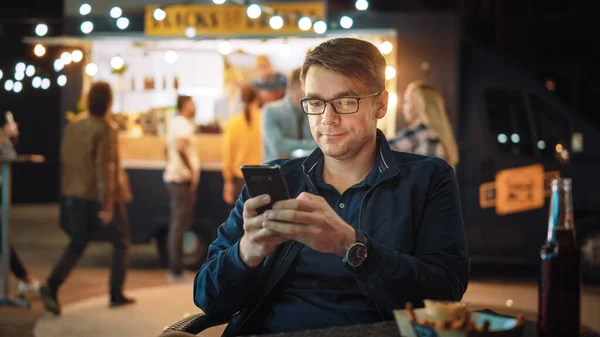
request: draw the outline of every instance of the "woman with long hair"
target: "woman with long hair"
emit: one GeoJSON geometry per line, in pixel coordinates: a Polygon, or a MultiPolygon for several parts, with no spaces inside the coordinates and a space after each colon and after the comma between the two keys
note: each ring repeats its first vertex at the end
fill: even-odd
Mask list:
{"type": "Polygon", "coordinates": [[[455,168],[459,161],[459,154],[453,130],[448,118],[443,97],[439,91],[431,85],[422,81],[414,81],[408,85],[403,98],[403,114],[405,119],[408,124],[408,127],[400,131],[389,143],[394,150],[438,157],[443,159],[455,168]]]}
{"type": "Polygon", "coordinates": [[[250,85],[246,85],[241,88],[241,98],[243,105],[243,112],[233,116],[225,128],[223,146],[223,164],[222,175],[224,180],[223,195],[223,199],[231,206],[239,195],[244,184],[244,180],[240,167],[242,165],[261,165],[263,160],[261,118],[261,112],[256,91],[250,85]]]}

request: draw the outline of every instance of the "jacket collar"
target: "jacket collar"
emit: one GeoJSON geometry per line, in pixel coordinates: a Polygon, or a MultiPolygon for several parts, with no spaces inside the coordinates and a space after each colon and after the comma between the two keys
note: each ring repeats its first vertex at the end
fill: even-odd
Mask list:
{"type": "MultiPolygon", "coordinates": [[[[377,135],[376,133],[379,155],[380,160],[379,163],[381,174],[381,179],[387,179],[398,174],[400,170],[397,164],[393,151],[391,149],[385,136],[381,130],[377,129],[377,135]]],[[[302,164],[302,171],[305,176],[310,176],[313,172],[320,160],[323,160],[323,152],[317,147],[304,161],[302,164]]]]}

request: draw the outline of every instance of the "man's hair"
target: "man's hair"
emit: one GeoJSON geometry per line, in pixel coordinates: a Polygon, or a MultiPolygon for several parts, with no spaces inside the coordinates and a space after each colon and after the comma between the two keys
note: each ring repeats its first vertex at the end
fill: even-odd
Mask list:
{"type": "Polygon", "coordinates": [[[288,86],[292,86],[301,85],[301,81],[300,76],[301,76],[302,68],[296,68],[291,72],[290,77],[288,81],[288,86]]]}
{"type": "Polygon", "coordinates": [[[191,96],[179,95],[177,99],[177,110],[180,111],[183,107],[186,102],[192,99],[192,97],[191,96]]]}
{"type": "Polygon", "coordinates": [[[112,103],[113,97],[112,89],[109,83],[102,81],[94,82],[88,92],[87,100],[88,110],[90,114],[100,117],[104,117],[107,112],[109,107],[112,103]]]}
{"type": "Polygon", "coordinates": [[[358,82],[363,83],[374,92],[380,92],[385,90],[385,74],[386,62],[384,57],[381,53],[378,48],[371,43],[366,41],[352,38],[335,38],[322,43],[313,49],[307,52],[302,68],[300,78],[303,84],[306,78],[306,74],[311,66],[318,66],[347,77],[358,82]]]}

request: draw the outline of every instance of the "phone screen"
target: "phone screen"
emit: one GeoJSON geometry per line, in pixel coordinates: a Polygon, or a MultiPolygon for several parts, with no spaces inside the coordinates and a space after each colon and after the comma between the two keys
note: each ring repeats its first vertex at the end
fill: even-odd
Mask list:
{"type": "Polygon", "coordinates": [[[272,204],[278,201],[286,200],[290,198],[288,190],[278,165],[272,164],[268,165],[263,165],[253,166],[245,165],[241,167],[244,177],[246,185],[251,196],[254,197],[264,194],[270,195],[271,199],[271,203],[257,210],[259,214],[272,207],[272,204]]]}

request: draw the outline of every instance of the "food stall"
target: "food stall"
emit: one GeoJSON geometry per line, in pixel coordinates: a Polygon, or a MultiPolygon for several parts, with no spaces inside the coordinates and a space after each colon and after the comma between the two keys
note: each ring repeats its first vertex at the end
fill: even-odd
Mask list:
{"type": "MultiPolygon", "coordinates": [[[[196,114],[198,147],[202,170],[200,180],[194,224],[185,239],[185,264],[195,268],[203,260],[207,244],[215,237],[217,228],[226,218],[230,208],[222,201],[221,154],[221,129],[239,105],[236,89],[240,84],[252,81],[255,75],[253,66],[256,55],[268,55],[276,71],[286,74],[301,65],[306,51],[324,41],[333,37],[349,36],[367,40],[379,47],[387,61],[387,89],[391,93],[387,116],[378,125],[390,137],[402,123],[398,109],[398,96],[409,81],[426,76],[429,68],[438,66],[438,86],[447,88],[453,93],[457,81],[457,19],[452,15],[414,15],[383,13],[356,13],[352,28],[338,20],[344,13],[328,13],[325,2],[267,2],[259,19],[250,19],[245,5],[176,5],[159,8],[165,13],[160,21],[155,14],[158,6],[147,6],[143,17],[130,18],[131,26],[126,31],[118,27],[105,31],[83,32],[85,19],[75,20],[65,30],[81,30],[72,36],[48,39],[31,39],[32,43],[60,43],[68,54],[80,49],[84,56],[80,63],[67,65],[61,70],[69,79],[64,88],[63,107],[65,123],[83,109],[82,99],[92,81],[103,80],[111,84],[114,91],[113,116],[120,126],[119,143],[123,163],[130,178],[135,201],[128,207],[133,243],[148,242],[155,238],[161,258],[166,259],[165,238],[169,220],[168,195],[162,179],[162,172],[165,166],[165,134],[175,109],[177,95],[191,95],[197,106],[196,114]],[[330,22],[325,32],[311,25],[304,31],[298,20],[307,17],[313,22],[330,22]],[[283,19],[279,29],[275,29],[268,19],[276,15],[283,19]],[[428,44],[440,42],[436,48],[428,44]]],[[[452,112],[454,102],[451,94],[448,103],[452,112]]]]}

